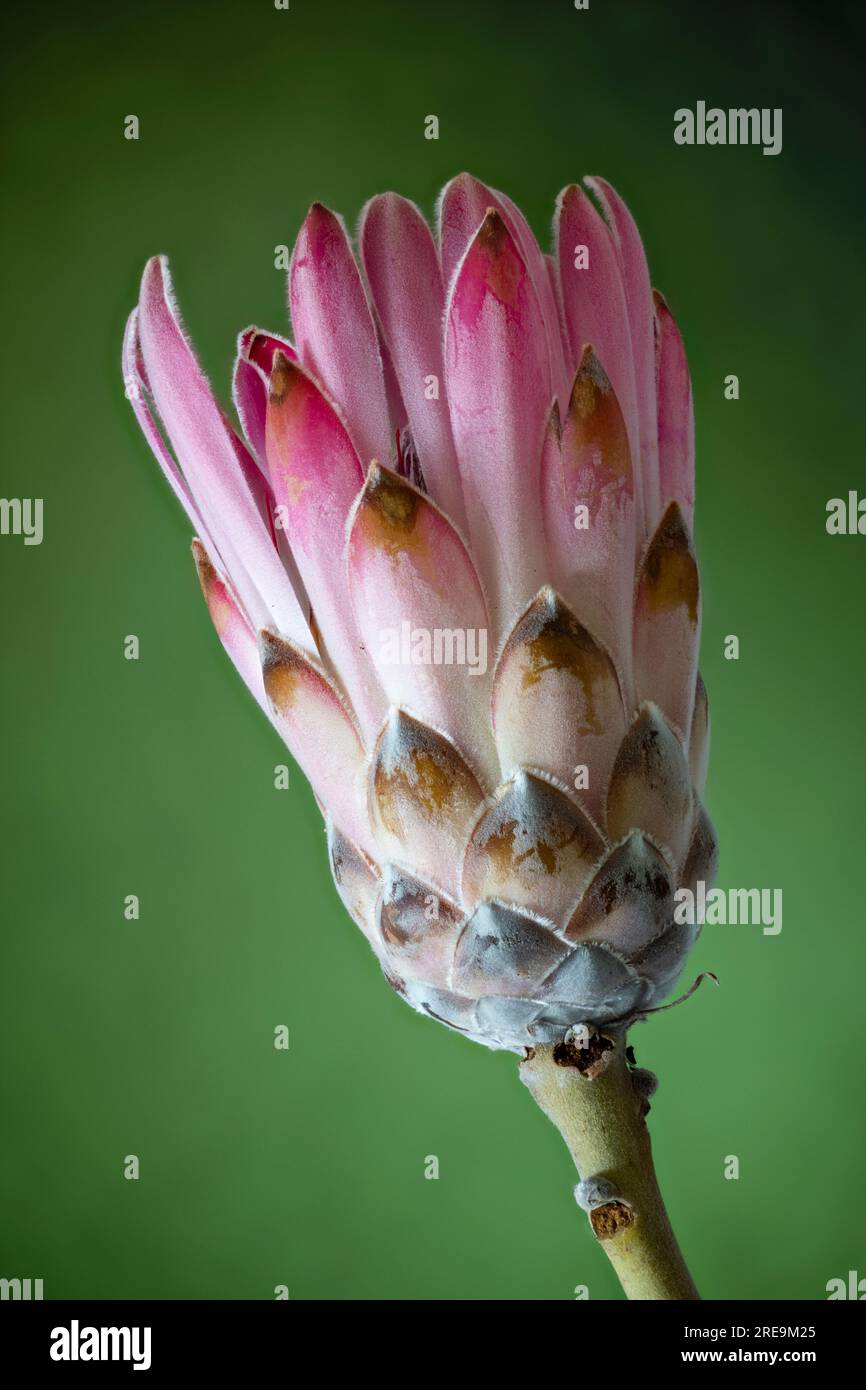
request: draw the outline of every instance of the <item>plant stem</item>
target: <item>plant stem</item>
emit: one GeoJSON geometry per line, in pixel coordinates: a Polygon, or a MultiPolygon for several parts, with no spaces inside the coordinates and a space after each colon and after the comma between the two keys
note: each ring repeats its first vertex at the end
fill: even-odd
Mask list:
{"type": "Polygon", "coordinates": [[[698,1300],[699,1296],[672,1230],[656,1180],[649,1134],[644,1117],[649,1107],[639,1083],[652,1074],[630,1072],[626,1064],[624,1035],[612,1034],[608,1041],[593,1033],[587,1053],[565,1044],[535,1047],[520,1064],[520,1076],[543,1111],[558,1129],[567,1145],[582,1179],[606,1179],[614,1189],[599,1188],[600,1195],[593,1198],[591,1182],[580,1189],[594,1202],[589,1217],[592,1228],[613,1265],[627,1298],[635,1300],[698,1300]],[[607,1051],[592,1046],[601,1040],[607,1051]]]}

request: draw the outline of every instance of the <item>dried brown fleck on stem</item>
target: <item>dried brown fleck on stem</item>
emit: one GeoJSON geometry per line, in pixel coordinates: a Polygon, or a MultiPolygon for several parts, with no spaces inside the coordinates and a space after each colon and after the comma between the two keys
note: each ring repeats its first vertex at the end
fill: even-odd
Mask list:
{"type": "Polygon", "coordinates": [[[592,1078],[603,1070],[607,1060],[606,1054],[616,1046],[614,1040],[602,1032],[594,1031],[576,1039],[568,1034],[574,1034],[577,1030],[571,1030],[561,1042],[553,1045],[552,1060],[559,1066],[574,1066],[582,1075],[592,1078]]]}
{"type": "Polygon", "coordinates": [[[614,1201],[592,1210],[589,1214],[591,1226],[595,1234],[600,1241],[611,1239],[632,1224],[635,1219],[633,1211],[630,1207],[619,1201],[614,1201]]]}

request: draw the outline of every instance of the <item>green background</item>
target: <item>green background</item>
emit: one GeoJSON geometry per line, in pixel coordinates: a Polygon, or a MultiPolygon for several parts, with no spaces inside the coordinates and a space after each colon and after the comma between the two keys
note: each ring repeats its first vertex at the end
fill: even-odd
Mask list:
{"type": "Polygon", "coordinates": [[[147,256],[169,252],[184,314],[210,376],[227,401],[235,333],[249,322],[284,329],[284,277],[273,268],[274,245],[292,242],[309,202],[319,197],[354,221],[367,196],[393,186],[431,211],[438,187],[464,166],[513,195],[545,237],[556,191],[584,173],[604,173],[629,201],[691,354],[698,424],[698,538],[705,594],[703,665],[715,720],[708,802],[722,841],[720,884],[784,889],[784,931],[771,938],[755,927],[707,928],[685,973],[715,969],[722,983],[633,1031],[639,1061],[662,1078],[650,1122],[673,1222],[705,1297],[824,1298],[827,1279],[866,1268],[863,1205],[864,566],[866,539],[825,534],[826,499],[865,487],[862,29],[856,5],[713,5],[593,0],[588,14],[562,3],[313,3],[210,3],[40,5],[5,20],[2,495],[46,499],[43,546],[0,538],[3,667],[2,1276],[43,1277],[46,1297],[270,1298],[279,1283],[296,1299],[570,1299],[579,1283],[596,1299],[622,1296],[571,1195],[574,1175],[565,1147],[518,1082],[514,1056],[489,1053],[415,1015],[389,991],[331,887],[319,817],[299,771],[286,793],[272,786],[283,751],[224,658],[204,612],[189,553],[189,531],[131,417],[118,369],[121,334],[147,256]],[[784,152],[674,146],[673,111],[696,103],[784,108],[784,152]],[[141,895],[141,921],[123,920],[125,894],[141,895]],[[741,400],[723,400],[723,377],[740,375],[741,400]],[[140,636],[141,660],[123,660],[125,634],[140,636]],[[726,634],[740,636],[740,661],[722,659],[726,634]],[[122,138],[126,114],[140,116],[140,141],[122,138]],[[427,113],[441,118],[439,142],[422,138],[427,113]],[[290,1051],[274,1051],[273,1029],[290,1026],[290,1051]],[[425,1155],[440,1157],[440,1181],[424,1181],[425,1155]],[[138,1183],[121,1176],[128,1153],[142,1162],[138,1183]],[[729,1154],[740,1157],[739,1181],[722,1176],[729,1154]]]}

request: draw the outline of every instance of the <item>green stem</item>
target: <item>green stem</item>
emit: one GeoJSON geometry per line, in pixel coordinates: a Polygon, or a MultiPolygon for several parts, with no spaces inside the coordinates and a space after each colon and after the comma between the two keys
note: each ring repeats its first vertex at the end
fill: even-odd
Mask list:
{"type": "MultiPolygon", "coordinates": [[[[696,1300],[700,1297],[685,1263],[670,1224],[657,1183],[652,1158],[650,1138],[644,1118],[648,1105],[625,1061],[625,1036],[612,1036],[612,1044],[604,1054],[596,1046],[600,1036],[596,1033],[587,1052],[561,1045],[534,1048],[520,1066],[520,1074],[537,1103],[562,1134],[582,1179],[606,1179],[613,1189],[602,1188],[589,1217],[592,1228],[615,1269],[627,1298],[634,1300],[696,1300]]],[[[595,1184],[584,1184],[584,1192],[595,1184]]]]}

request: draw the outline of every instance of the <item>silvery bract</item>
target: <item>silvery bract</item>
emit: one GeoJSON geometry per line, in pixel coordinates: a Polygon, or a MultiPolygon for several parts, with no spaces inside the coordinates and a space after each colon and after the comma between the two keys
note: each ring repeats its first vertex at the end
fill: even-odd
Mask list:
{"type": "Polygon", "coordinates": [[[235,666],[307,775],[324,814],[336,887],[392,984],[414,1007],[491,1046],[515,1049],[557,1039],[572,1024],[626,1022],[660,1003],[680,973],[696,928],[674,922],[674,890],[714,876],[716,840],[701,804],[708,745],[707,699],[696,666],[700,619],[699,581],[692,540],[694,450],[691,388],[681,337],[662,297],[652,294],[639,233],[620,197],[601,179],[565,189],[557,202],[553,257],[544,255],[513,202],[464,174],[447,185],[439,203],[437,244],[416,206],[393,193],[374,198],[363,211],[358,234],[361,272],[342,221],[318,203],[311,208],[294,248],[288,279],[294,343],[254,328],[240,335],[232,389],[242,437],[218,408],[181,326],[163,259],[149,261],[123,346],[126,388],[144,432],[196,532],[195,557],[210,615],[235,666]]]}

